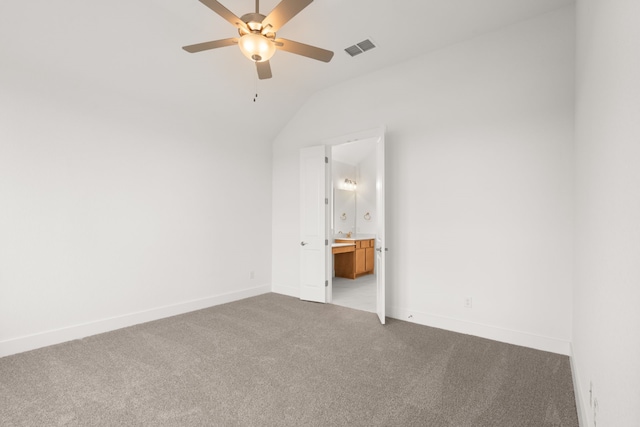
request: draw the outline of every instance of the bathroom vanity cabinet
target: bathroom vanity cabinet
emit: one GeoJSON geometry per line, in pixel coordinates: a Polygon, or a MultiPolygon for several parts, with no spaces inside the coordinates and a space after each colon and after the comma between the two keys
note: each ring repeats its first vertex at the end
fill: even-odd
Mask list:
{"type": "Polygon", "coordinates": [[[336,239],[332,252],[334,255],[334,268],[336,277],[341,277],[355,279],[356,277],[368,274],[373,274],[375,261],[374,251],[375,239],[336,239]]]}

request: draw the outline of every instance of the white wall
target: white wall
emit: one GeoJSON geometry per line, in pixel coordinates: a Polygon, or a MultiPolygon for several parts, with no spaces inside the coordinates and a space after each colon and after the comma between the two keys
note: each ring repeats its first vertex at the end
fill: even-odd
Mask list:
{"type": "Polygon", "coordinates": [[[271,162],[269,141],[256,139],[251,143],[217,129],[215,121],[193,113],[204,109],[194,105],[168,105],[158,100],[145,101],[92,84],[14,62],[0,68],[0,285],[0,356],[269,291],[271,272],[270,248],[271,162]]]}
{"type": "Polygon", "coordinates": [[[577,4],[577,94],[576,117],[576,253],[574,299],[573,362],[578,394],[581,399],[583,426],[594,426],[594,407],[589,405],[589,386],[593,383],[593,397],[598,400],[597,426],[640,426],[640,117],[640,2],[619,0],[607,1],[579,0],[577,4]]]}
{"type": "Polygon", "coordinates": [[[298,149],[327,139],[385,125],[387,129],[387,231],[389,252],[387,272],[387,310],[392,316],[431,325],[568,354],[571,329],[571,205],[574,61],[574,7],[567,8],[411,60],[320,92],[307,102],[273,143],[273,291],[298,296],[298,149]],[[473,296],[474,309],[463,308],[464,296],[473,296]]]}

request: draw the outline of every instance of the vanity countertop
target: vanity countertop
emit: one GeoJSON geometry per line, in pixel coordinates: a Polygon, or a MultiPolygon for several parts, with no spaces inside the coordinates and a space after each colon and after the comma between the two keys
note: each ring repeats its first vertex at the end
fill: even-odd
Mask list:
{"type": "Polygon", "coordinates": [[[375,234],[360,234],[358,235],[352,235],[351,237],[341,236],[336,236],[335,235],[334,240],[346,240],[350,241],[365,240],[374,239],[376,238],[375,234]]]}
{"type": "Polygon", "coordinates": [[[353,246],[355,245],[355,241],[354,243],[334,243],[333,242],[332,247],[344,247],[353,246]]]}

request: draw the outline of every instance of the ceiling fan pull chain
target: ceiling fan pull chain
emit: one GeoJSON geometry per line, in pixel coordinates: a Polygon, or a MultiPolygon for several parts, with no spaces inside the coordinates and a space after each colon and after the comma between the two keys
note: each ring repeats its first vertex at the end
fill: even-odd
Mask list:
{"type": "Polygon", "coordinates": [[[255,103],[258,96],[258,78],[256,75],[255,86],[255,96],[253,100],[254,104],[255,103]]]}

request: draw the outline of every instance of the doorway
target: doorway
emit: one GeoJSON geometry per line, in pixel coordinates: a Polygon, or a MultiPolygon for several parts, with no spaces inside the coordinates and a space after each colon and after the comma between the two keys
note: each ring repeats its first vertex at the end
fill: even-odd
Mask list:
{"type": "MultiPolygon", "coordinates": [[[[353,252],[353,266],[351,275],[354,280],[359,275],[375,273],[376,293],[376,313],[381,323],[385,324],[386,306],[385,261],[386,257],[385,236],[385,131],[383,127],[325,141],[323,145],[304,148],[300,149],[300,299],[323,303],[331,303],[333,299],[333,256],[337,253],[353,252]],[[373,209],[356,212],[355,216],[361,215],[364,220],[375,224],[375,234],[368,236],[365,232],[366,226],[358,226],[358,222],[353,223],[354,230],[347,231],[335,228],[336,220],[332,219],[335,194],[332,181],[331,165],[332,147],[370,139],[375,146],[375,215],[373,209]],[[359,250],[364,251],[364,257],[358,257],[356,252],[363,254],[359,250]],[[347,242],[336,241],[336,233],[339,239],[347,242]]],[[[347,179],[343,184],[349,186],[357,186],[357,182],[351,182],[347,179]]]]}
{"type": "Polygon", "coordinates": [[[351,308],[375,313],[377,308],[376,299],[376,274],[374,250],[377,231],[376,189],[377,165],[377,138],[369,138],[331,146],[331,175],[332,205],[330,235],[333,239],[334,244],[345,245],[336,247],[349,252],[334,251],[332,259],[331,303],[351,308]]]}

